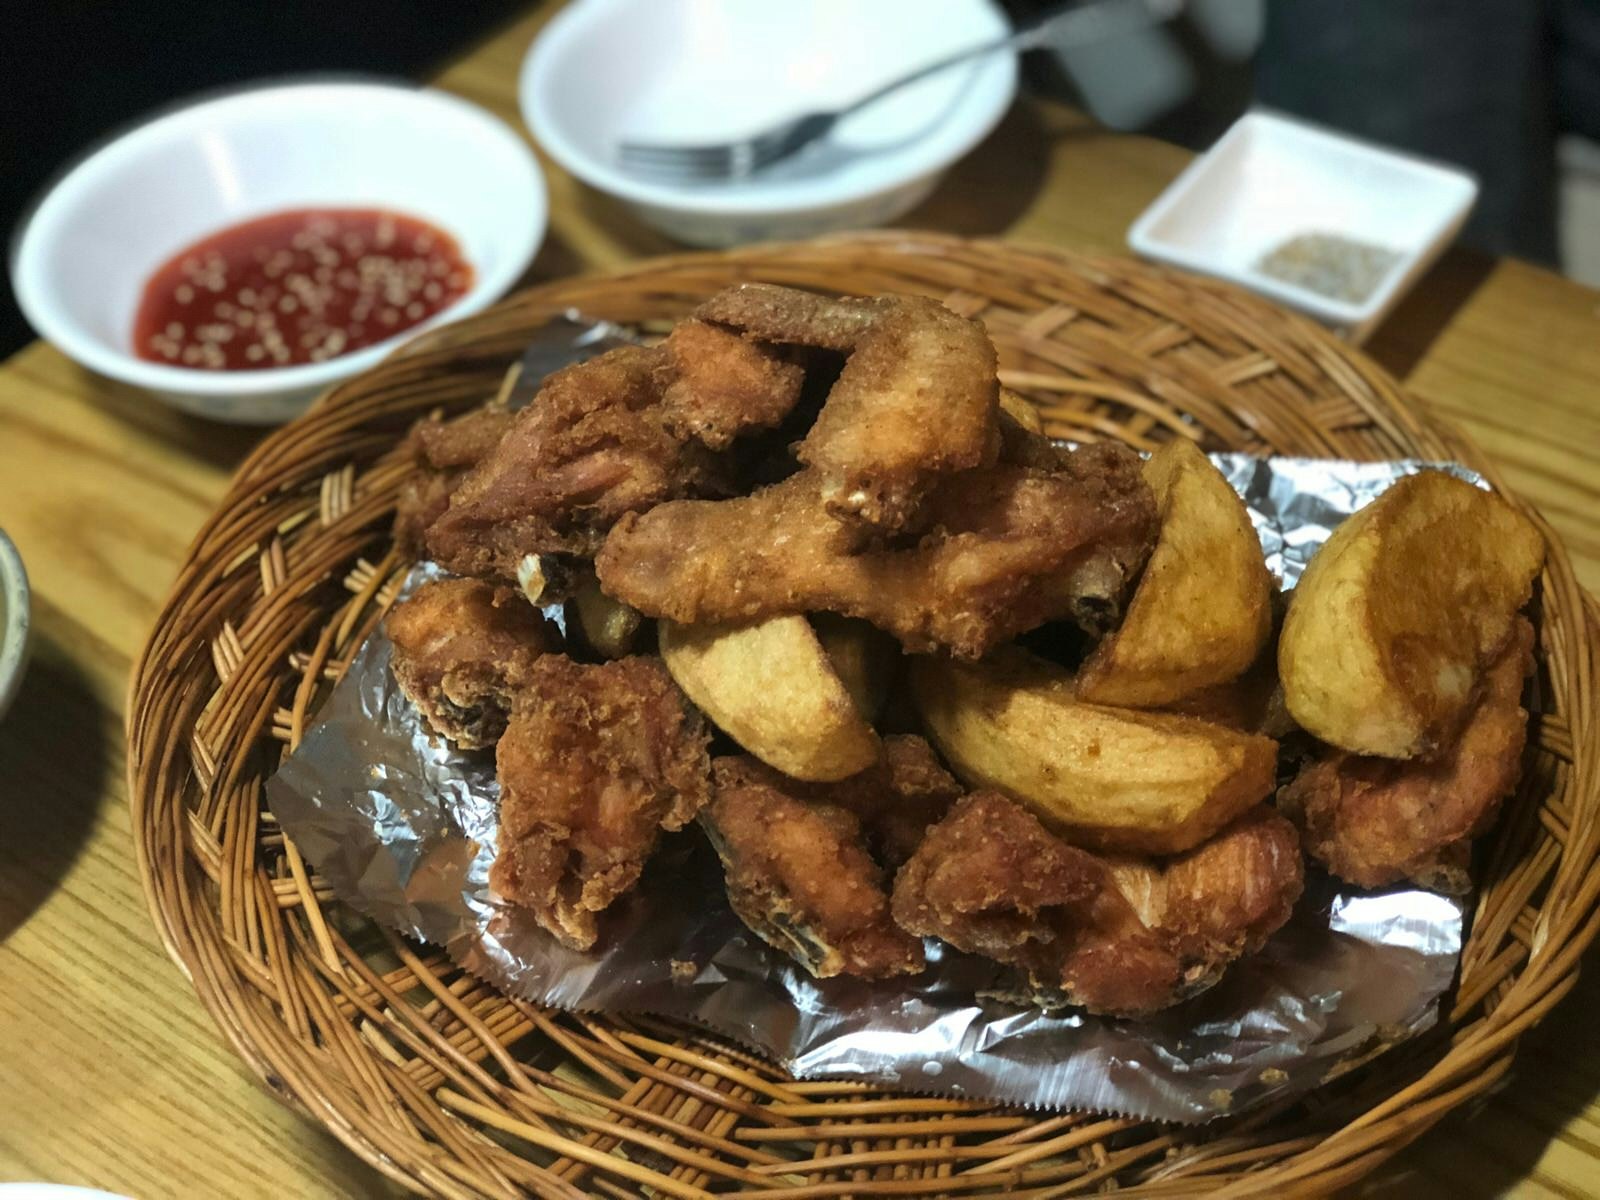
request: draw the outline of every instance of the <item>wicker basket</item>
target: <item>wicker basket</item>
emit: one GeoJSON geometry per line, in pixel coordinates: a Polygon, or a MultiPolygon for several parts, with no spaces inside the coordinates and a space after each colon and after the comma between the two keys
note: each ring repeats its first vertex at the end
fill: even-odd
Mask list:
{"type": "Polygon", "coordinates": [[[406,466],[392,454],[400,433],[427,410],[470,406],[492,393],[532,329],[566,307],[641,326],[675,317],[727,282],[756,278],[823,290],[924,292],[984,321],[1000,350],[1003,379],[1038,402],[1053,434],[1150,446],[1176,435],[1210,448],[1353,457],[1453,457],[1494,475],[1474,449],[1424,415],[1377,366],[1312,325],[1235,290],[1136,264],[1006,244],[894,233],[655,260],[612,275],[551,283],[421,339],[261,444],[193,545],[134,677],[128,722],[130,786],[140,868],[163,939],[226,1035],[270,1089],[317,1120],[389,1177],[443,1196],[759,1193],[768,1196],[1070,1195],[1116,1185],[1136,1195],[1308,1193],[1330,1190],[1359,1177],[1508,1070],[1518,1037],[1568,992],[1597,923],[1596,819],[1600,790],[1593,731],[1599,622],[1554,534],[1538,607],[1540,675],[1526,781],[1482,857],[1482,889],[1451,1008],[1439,1030],[1296,1101],[1201,1128],[1176,1128],[1088,1114],[1042,1116],[971,1101],[912,1098],[867,1085],[799,1082],[717,1038],[661,1021],[568,1016],[508,998],[461,974],[434,948],[409,945],[336,903],[261,807],[262,782],[301,734],[329,683],[382,612],[401,564],[389,547],[388,518],[406,466]]]}

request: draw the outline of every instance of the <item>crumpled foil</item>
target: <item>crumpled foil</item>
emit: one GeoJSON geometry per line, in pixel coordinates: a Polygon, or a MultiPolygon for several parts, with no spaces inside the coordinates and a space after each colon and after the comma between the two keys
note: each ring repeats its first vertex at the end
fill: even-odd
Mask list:
{"type": "MultiPolygon", "coordinates": [[[[303,742],[268,783],[268,804],[281,826],[340,899],[404,935],[442,946],[459,966],[508,992],[540,1004],[571,1010],[662,1014],[698,1023],[771,1056],[799,1079],[866,1079],[911,1091],[987,1098],[1043,1108],[1084,1109],[1193,1124],[1311,1089],[1350,1065],[1430,1027],[1459,961],[1465,902],[1405,886],[1369,894],[1313,872],[1294,916],[1260,953],[1234,965],[1215,988],[1153,1018],[1136,1021],[1020,1006],[994,996],[1006,988],[1000,968],[930,941],[927,972],[910,981],[817,980],[747,930],[727,906],[717,859],[696,828],[668,837],[635,890],[609,910],[597,952],[571,951],[488,890],[488,871],[496,853],[498,792],[492,752],[462,753],[432,736],[389,672],[390,644],[380,630],[359,650],[303,742]]],[[[1362,463],[1224,454],[1213,457],[1249,507],[1270,566],[1289,588],[1336,523],[1422,462],[1362,463]]],[[[526,396],[546,372],[618,343],[626,332],[571,316],[553,324],[527,355],[520,392],[526,396]]]]}

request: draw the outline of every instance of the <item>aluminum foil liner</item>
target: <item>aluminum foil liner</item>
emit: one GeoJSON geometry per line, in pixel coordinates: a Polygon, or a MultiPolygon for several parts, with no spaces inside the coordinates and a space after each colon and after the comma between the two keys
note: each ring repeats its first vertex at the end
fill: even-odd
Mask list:
{"type": "MultiPolygon", "coordinates": [[[[912,981],[817,980],[748,931],[727,907],[718,861],[696,828],[668,838],[635,890],[607,913],[600,950],[585,954],[565,948],[487,887],[497,840],[497,786],[492,753],[460,753],[431,736],[391,676],[389,643],[380,630],[360,649],[314,725],[268,785],[268,803],[281,826],[342,901],[410,937],[441,945],[460,966],[511,994],[562,1009],[669,1015],[701,1024],[773,1057],[798,1078],[866,1079],[913,1091],[987,1098],[1043,1108],[1087,1109],[1176,1122],[1196,1123],[1310,1089],[1352,1064],[1430,1027],[1454,975],[1462,942],[1464,902],[1412,888],[1363,893],[1313,872],[1296,914],[1261,953],[1234,965],[1214,989],[1152,1019],[1130,1021],[1020,1006],[994,997],[1005,988],[998,967],[929,942],[929,970],[912,981]]],[[[1248,505],[1271,567],[1292,588],[1305,562],[1341,519],[1422,463],[1359,463],[1234,455],[1214,457],[1248,505]]],[[[616,344],[623,332],[574,317],[553,325],[527,356],[522,395],[547,371],[616,344]]]]}

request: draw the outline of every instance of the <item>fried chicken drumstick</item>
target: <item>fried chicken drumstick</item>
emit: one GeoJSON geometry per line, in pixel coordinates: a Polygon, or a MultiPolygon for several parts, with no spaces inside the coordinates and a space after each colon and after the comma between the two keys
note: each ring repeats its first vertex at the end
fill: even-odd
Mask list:
{"type": "Polygon", "coordinates": [[[554,654],[537,660],[519,684],[514,711],[496,752],[501,794],[499,853],[490,872],[490,884],[508,901],[531,909],[538,922],[569,947],[585,951],[597,941],[597,915],[635,885],[663,830],[678,830],[693,818],[710,797],[709,734],[656,658],[633,657],[590,666],[554,654]]]}
{"type": "Polygon", "coordinates": [[[1533,671],[1533,629],[1526,617],[1518,617],[1503,649],[1486,671],[1480,696],[1455,741],[1430,759],[1397,760],[1332,752],[1306,766],[1279,794],[1280,807],[1300,820],[1308,852],[1338,877],[1363,887],[1381,887],[1406,879],[1449,894],[1470,891],[1468,868],[1471,840],[1491,825],[1502,801],[1517,785],[1527,730],[1527,712],[1520,706],[1525,678],[1533,671]]]}
{"type": "Polygon", "coordinates": [[[624,517],[613,529],[595,563],[606,593],[646,613],[686,624],[736,620],[821,610],[862,618],[894,635],[912,653],[943,649],[973,659],[1016,634],[1089,606],[1098,615],[1108,592],[1120,592],[1147,556],[1156,520],[1154,502],[1132,450],[1098,443],[1066,455],[1055,471],[1005,464],[954,474],[931,492],[925,504],[927,532],[903,545],[859,549],[850,528],[828,512],[814,472],[807,470],[746,497],[724,501],[677,501],[624,517]]]}
{"type": "Polygon", "coordinates": [[[1259,948],[1287,919],[1304,883],[1296,833],[1291,823],[1263,808],[1249,814],[1200,847],[1163,865],[1136,860],[1103,858],[1072,847],[1050,833],[1024,808],[993,792],[966,796],[927,836],[896,879],[891,907],[898,925],[911,932],[939,937],[958,948],[1022,968],[1033,987],[1098,1013],[1139,1016],[1168,1006],[1213,984],[1228,963],[1259,948]]]}
{"type": "Polygon", "coordinates": [[[492,746],[504,732],[516,686],[540,656],[560,648],[560,631],[516,591],[476,580],[448,579],[427,582],[389,613],[384,625],[392,644],[391,667],[401,687],[434,731],[466,750],[492,746]]]}

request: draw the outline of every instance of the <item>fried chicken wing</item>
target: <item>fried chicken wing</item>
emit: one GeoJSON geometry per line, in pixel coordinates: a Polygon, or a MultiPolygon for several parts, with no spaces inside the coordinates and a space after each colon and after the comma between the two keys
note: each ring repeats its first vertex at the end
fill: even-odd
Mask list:
{"type": "Polygon", "coordinates": [[[673,496],[717,493],[721,489],[713,457],[701,444],[679,440],[665,428],[658,402],[657,370],[662,357],[660,350],[628,346],[550,375],[533,401],[516,415],[493,453],[471,470],[456,488],[445,511],[428,527],[427,548],[439,562],[457,573],[513,581],[522,559],[531,554],[563,553],[587,556],[616,517],[673,496]]]}
{"type": "Polygon", "coordinates": [[[803,381],[803,368],[771,351],[692,318],[678,323],[663,344],[664,361],[657,369],[666,426],[678,437],[696,442],[713,450],[725,450],[739,437],[760,430],[778,427],[797,403],[803,381]]]}
{"type": "Polygon", "coordinates": [[[981,326],[926,298],[906,296],[840,300],[766,284],[747,284],[720,292],[697,310],[698,318],[734,328],[759,341],[817,347],[848,353],[845,366],[799,450],[800,461],[818,472],[827,511],[889,532],[911,524],[923,494],[936,479],[951,472],[993,464],[999,447],[997,362],[994,348],[981,326]]]}
{"type": "Polygon", "coordinates": [[[672,498],[729,495],[735,490],[733,463],[720,453],[740,434],[777,425],[800,398],[801,369],[725,331],[693,322],[680,325],[660,348],[624,347],[550,375],[530,404],[515,415],[493,451],[463,477],[426,533],[427,548],[443,565],[458,573],[511,581],[530,555],[592,555],[615,520],[672,498]]]}
{"type": "Polygon", "coordinates": [[[1525,679],[1532,671],[1533,628],[1525,617],[1518,618],[1504,647],[1486,671],[1477,701],[1456,740],[1430,759],[1395,760],[1333,751],[1307,765],[1279,794],[1279,804],[1301,823],[1308,852],[1338,877],[1363,887],[1381,887],[1406,879],[1449,894],[1468,891],[1470,842],[1493,822],[1503,798],[1516,789],[1529,716],[1520,704],[1525,679]]]}
{"type": "Polygon", "coordinates": [[[1116,445],[1093,445],[1072,453],[1055,472],[1005,464],[962,472],[944,481],[927,499],[928,531],[902,544],[861,548],[821,502],[815,473],[808,470],[746,497],[725,501],[676,501],[619,520],[595,563],[606,592],[649,615],[689,624],[823,610],[862,618],[897,637],[910,652],[944,649],[972,659],[1013,636],[1057,617],[1100,612],[1106,591],[1121,591],[1148,553],[1155,526],[1155,506],[1134,453],[1116,445]]]}
{"type": "Polygon", "coordinates": [[[896,870],[911,857],[930,828],[943,818],[965,789],[941,764],[927,741],[916,735],[887,735],[883,739],[883,755],[878,765],[831,786],[827,800],[853,812],[862,822],[875,857],[889,870],[896,870]]]}
{"type": "Polygon", "coordinates": [[[1103,868],[1096,858],[1051,835],[1030,813],[996,793],[976,793],[960,800],[943,821],[932,828],[895,878],[893,914],[900,927],[921,936],[937,936],[961,950],[1015,965],[1043,964],[1062,935],[1058,927],[1077,907],[1091,900],[1103,887],[1103,868]]]}
{"type": "Polygon", "coordinates": [[[892,871],[911,857],[929,827],[941,820],[965,789],[941,764],[929,744],[918,735],[885,735],[879,760],[866,769],[836,782],[805,782],[788,776],[750,755],[731,757],[720,762],[739,763],[742,778],[766,784],[805,802],[823,803],[848,810],[859,820],[873,858],[892,871]]]}
{"type": "Polygon", "coordinates": [[[819,978],[846,973],[870,979],[917,973],[926,965],[920,941],[899,929],[891,919],[887,875],[868,852],[860,820],[849,809],[797,794],[807,790],[747,756],[719,758],[714,764],[715,796],[700,818],[725,867],[730,904],[746,925],[773,946],[788,953],[819,978]]]}
{"type": "Polygon", "coordinates": [[[403,486],[397,504],[394,535],[402,550],[413,555],[423,552],[426,529],[448,506],[450,495],[466,471],[490,454],[511,422],[510,410],[492,403],[447,420],[436,412],[414,424],[401,448],[419,468],[403,486]]]}
{"type": "Polygon", "coordinates": [[[1026,810],[996,793],[977,793],[959,802],[944,821],[932,829],[896,879],[892,904],[896,921],[910,932],[940,937],[958,948],[1022,968],[1034,987],[1096,1012],[1133,1016],[1165,1008],[1214,983],[1228,963],[1258,948],[1286,920],[1304,884],[1295,830],[1287,821],[1265,810],[1250,814],[1201,847],[1163,865],[1132,859],[1108,859],[1076,849],[1050,833],[1026,810]]]}
{"type": "Polygon", "coordinates": [[[560,631],[515,591],[475,580],[447,579],[427,582],[388,614],[384,627],[393,645],[391,664],[396,679],[433,730],[466,750],[494,745],[505,729],[515,683],[541,655],[560,648],[560,631]]]}
{"type": "Polygon", "coordinates": [[[490,885],[510,902],[530,909],[540,924],[571,948],[587,950],[597,939],[597,915],[635,885],[663,830],[679,830],[710,798],[709,734],[656,658],[633,657],[590,666],[553,654],[537,660],[518,682],[517,703],[496,751],[501,795],[499,853],[491,870],[490,885]]]}

